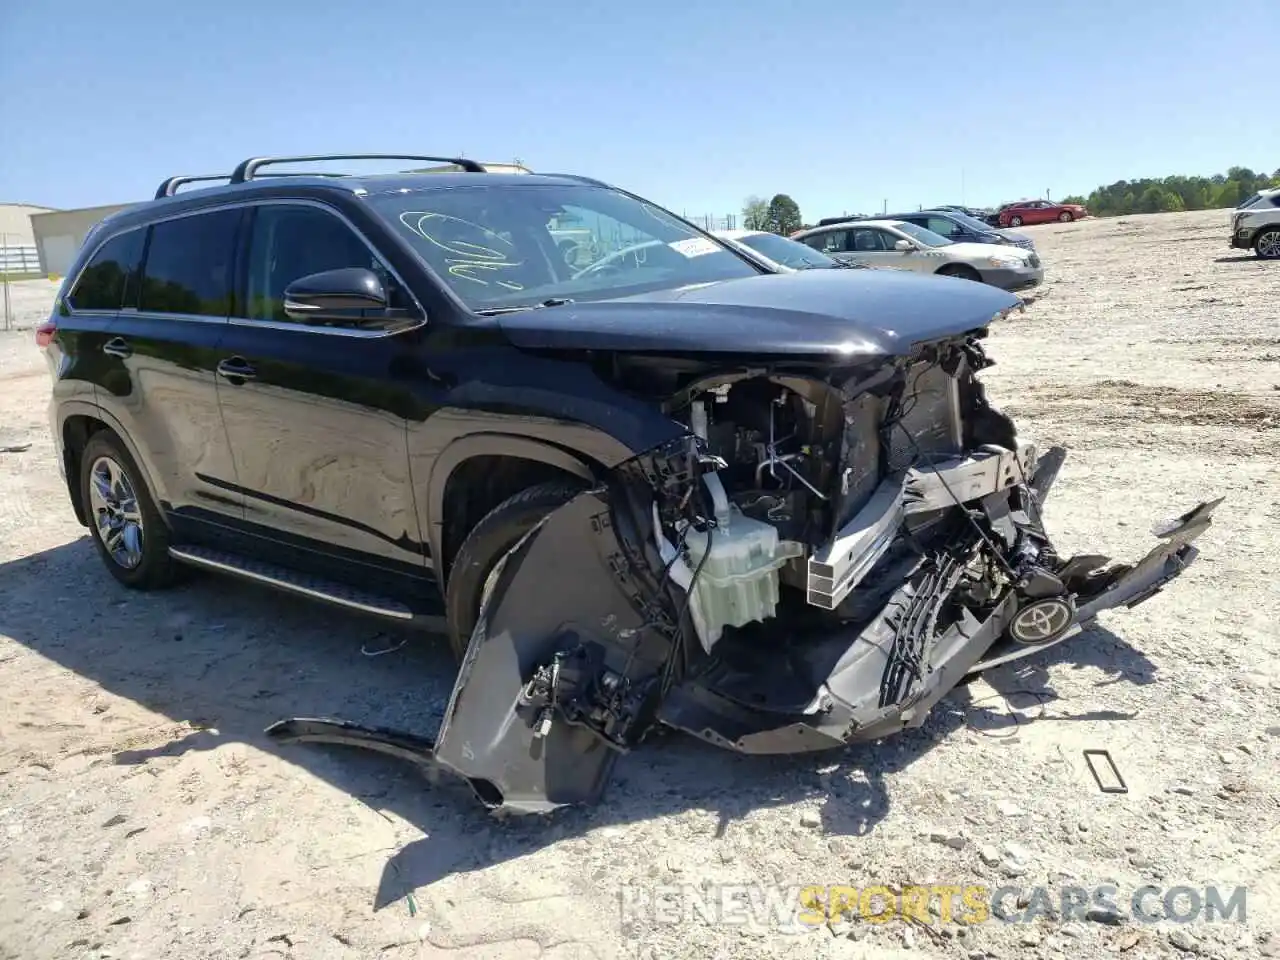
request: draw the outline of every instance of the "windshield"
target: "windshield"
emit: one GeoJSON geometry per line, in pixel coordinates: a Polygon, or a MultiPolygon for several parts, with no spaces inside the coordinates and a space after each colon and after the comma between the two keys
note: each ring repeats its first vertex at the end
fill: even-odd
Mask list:
{"type": "Polygon", "coordinates": [[[1255,193],[1239,204],[1236,209],[1247,209],[1257,204],[1262,198],[1261,193],[1255,193]]]}
{"type": "Polygon", "coordinates": [[[504,184],[393,192],[369,197],[368,203],[400,232],[429,266],[473,310],[511,309],[561,300],[600,300],[695,284],[759,275],[759,268],[660,209],[611,189],[590,185],[504,184]]]}
{"type": "Polygon", "coordinates": [[[982,234],[990,234],[994,232],[990,225],[976,218],[962,212],[952,210],[948,213],[956,221],[967,227],[973,231],[982,234]]]}
{"type": "Polygon", "coordinates": [[[925,228],[906,222],[900,222],[894,225],[899,230],[925,246],[936,247],[951,245],[953,241],[925,228]]]}
{"type": "Polygon", "coordinates": [[[750,247],[775,262],[794,269],[833,268],[839,266],[836,260],[802,243],[770,233],[758,233],[741,237],[737,241],[750,247]]]}

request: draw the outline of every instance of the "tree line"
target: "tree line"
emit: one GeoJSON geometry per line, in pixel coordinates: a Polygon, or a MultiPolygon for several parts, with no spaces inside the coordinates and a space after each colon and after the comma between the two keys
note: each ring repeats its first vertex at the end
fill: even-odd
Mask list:
{"type": "Polygon", "coordinates": [[[1280,186],[1280,167],[1270,174],[1258,173],[1247,167],[1233,166],[1225,172],[1208,177],[1175,175],[1162,178],[1145,178],[1132,181],[1120,180],[1108,186],[1099,186],[1086,197],[1079,195],[1065,197],[1062,202],[1084,204],[1094,216],[1111,216],[1144,213],[1171,212],[1234,207],[1259,190],[1280,186]]]}
{"type": "Polygon", "coordinates": [[[743,229],[766,231],[786,236],[804,227],[799,207],[789,195],[778,193],[769,202],[758,196],[748,197],[743,206],[743,229]]]}
{"type": "MultiPolygon", "coordinates": [[[[1133,180],[1122,180],[1094,189],[1088,196],[1074,195],[1063,198],[1062,202],[1084,204],[1094,216],[1112,216],[1145,213],[1172,212],[1234,207],[1257,191],[1280,186],[1280,167],[1269,174],[1234,165],[1225,172],[1206,177],[1177,175],[1133,180]]],[[[799,207],[789,195],[778,193],[769,200],[754,195],[746,199],[742,209],[744,229],[761,230],[785,236],[805,227],[799,207]]]]}

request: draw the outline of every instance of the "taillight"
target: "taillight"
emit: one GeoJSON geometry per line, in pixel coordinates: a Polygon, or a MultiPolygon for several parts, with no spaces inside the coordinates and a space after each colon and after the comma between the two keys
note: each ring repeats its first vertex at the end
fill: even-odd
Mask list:
{"type": "Polygon", "coordinates": [[[42,349],[47,348],[52,341],[57,331],[57,326],[55,321],[51,319],[36,327],[35,332],[35,338],[37,346],[42,349]]]}

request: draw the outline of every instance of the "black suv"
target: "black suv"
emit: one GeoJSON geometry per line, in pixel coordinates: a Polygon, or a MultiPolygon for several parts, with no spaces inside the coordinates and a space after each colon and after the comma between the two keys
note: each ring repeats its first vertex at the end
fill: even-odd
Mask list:
{"type": "MultiPolygon", "coordinates": [[[[987,325],[1020,303],[997,288],[889,270],[778,272],[641,197],[584,177],[490,173],[472,161],[434,157],[458,170],[374,176],[262,172],[268,165],[361,157],[248,159],[222,185],[177,192],[192,177],[166,180],[154,199],[113,215],[91,232],[37,337],[55,379],[50,418],[72,504],[112,574],[129,588],[160,588],[191,567],[228,573],[407,624],[445,625],[462,667],[440,734],[418,752],[466,778],[485,803],[527,812],[597,797],[614,757],[662,723],[736,750],[764,753],[824,749],[914,726],[961,677],[1063,640],[1105,608],[1142,601],[1183,569],[1215,504],[1202,504],[1160,532],[1161,540],[1138,565],[1110,565],[1098,554],[1059,558],[1040,521],[1040,507],[1064,456],[1059,448],[1038,454],[987,401],[979,379],[987,325]]],[[[290,720],[273,729],[281,738],[334,739],[404,752],[406,737],[345,724],[290,720]]]]}

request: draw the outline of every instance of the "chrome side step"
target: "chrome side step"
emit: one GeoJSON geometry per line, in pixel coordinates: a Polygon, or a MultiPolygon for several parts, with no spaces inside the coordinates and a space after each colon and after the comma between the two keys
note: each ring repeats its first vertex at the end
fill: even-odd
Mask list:
{"type": "Polygon", "coordinates": [[[272,587],[365,613],[405,621],[415,619],[415,614],[409,607],[397,601],[371,594],[334,582],[258,561],[240,555],[198,546],[170,547],[169,555],[177,561],[262,583],[272,587]]]}

